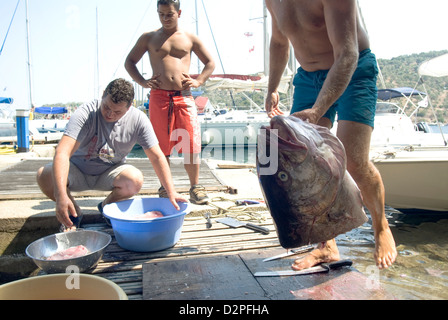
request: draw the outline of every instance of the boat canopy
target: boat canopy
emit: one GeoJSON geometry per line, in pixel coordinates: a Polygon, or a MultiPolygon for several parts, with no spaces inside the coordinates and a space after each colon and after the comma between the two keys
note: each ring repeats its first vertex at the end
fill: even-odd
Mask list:
{"type": "Polygon", "coordinates": [[[424,62],[419,66],[418,73],[420,77],[423,76],[439,77],[448,76],[448,54],[445,54],[429,60],[424,62]]]}
{"type": "Polygon", "coordinates": [[[416,95],[422,96],[423,95],[427,95],[424,93],[416,90],[416,89],[408,87],[399,87],[401,88],[383,89],[379,89],[378,92],[378,99],[385,101],[387,101],[393,99],[393,98],[408,97],[416,95]]]}
{"type": "Polygon", "coordinates": [[[66,107],[39,107],[34,109],[36,113],[47,114],[60,114],[67,113],[68,111],[66,107]]]}
{"type": "MultiPolygon", "coordinates": [[[[423,76],[436,77],[441,77],[448,76],[448,54],[444,54],[439,56],[432,59],[426,61],[421,64],[418,69],[419,79],[416,86],[420,84],[423,86],[424,91],[428,92],[425,82],[423,80],[423,76]]],[[[438,127],[445,145],[446,147],[448,144],[448,142],[444,135],[443,131],[431,101],[431,99],[427,99],[430,107],[435,118],[438,127]]]]}
{"type": "MultiPolygon", "coordinates": [[[[224,74],[218,75],[219,74],[210,76],[206,83],[202,87],[209,90],[221,89],[222,90],[232,90],[238,92],[250,91],[259,90],[266,90],[268,86],[268,81],[269,77],[263,76],[265,75],[258,76],[231,74],[224,74]]],[[[293,74],[287,67],[281,79],[278,89],[279,92],[286,93],[288,92],[293,74]]],[[[194,78],[198,75],[191,75],[192,78],[194,78]]]]}
{"type": "Polygon", "coordinates": [[[0,97],[0,103],[11,104],[13,103],[14,99],[12,98],[0,97]]]}

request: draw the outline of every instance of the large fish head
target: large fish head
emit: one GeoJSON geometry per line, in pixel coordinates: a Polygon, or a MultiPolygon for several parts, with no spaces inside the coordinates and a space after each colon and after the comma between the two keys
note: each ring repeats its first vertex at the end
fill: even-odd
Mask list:
{"type": "Polygon", "coordinates": [[[288,163],[292,166],[295,167],[306,159],[309,146],[309,141],[304,136],[297,133],[297,124],[295,118],[291,117],[277,116],[272,118],[269,126],[262,126],[259,133],[258,138],[257,167],[262,168],[268,168],[271,170],[263,170],[261,171],[273,173],[277,172],[278,166],[278,160],[280,156],[284,156],[286,161],[282,161],[282,166],[288,163]]]}
{"type": "Polygon", "coordinates": [[[292,224],[311,225],[319,218],[319,216],[331,207],[340,188],[345,171],[345,151],[340,141],[325,128],[311,124],[293,116],[277,116],[271,119],[269,126],[262,127],[258,136],[257,169],[260,184],[267,204],[276,226],[281,244],[285,247],[290,247],[298,243],[305,243],[308,236],[305,232],[297,232],[293,234],[282,230],[290,230],[292,224]]]}
{"type": "Polygon", "coordinates": [[[271,119],[269,129],[277,133],[278,137],[278,148],[279,152],[295,150],[295,158],[306,156],[311,153],[316,161],[325,161],[329,166],[341,168],[343,172],[346,166],[345,151],[343,145],[338,138],[331,133],[327,128],[310,123],[294,116],[277,116],[271,119]]]}
{"type": "Polygon", "coordinates": [[[345,149],[340,141],[326,128],[309,123],[293,116],[277,116],[271,119],[269,126],[262,126],[258,137],[257,167],[259,176],[270,175],[275,179],[277,185],[288,193],[293,194],[294,198],[301,197],[309,197],[323,190],[330,181],[342,180],[346,169],[345,149]],[[296,190],[289,189],[294,182],[296,190]],[[298,188],[302,194],[296,193],[298,188]]]}

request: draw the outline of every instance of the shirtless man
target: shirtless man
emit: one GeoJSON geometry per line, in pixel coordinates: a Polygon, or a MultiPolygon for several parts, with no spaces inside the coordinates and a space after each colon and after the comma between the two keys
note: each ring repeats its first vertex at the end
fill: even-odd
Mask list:
{"type": "MultiPolygon", "coordinates": [[[[376,82],[378,71],[374,55],[370,52],[367,34],[360,24],[355,0],[266,0],[266,4],[272,18],[272,35],[270,47],[270,62],[269,85],[265,107],[270,117],[282,114],[278,107],[279,96],[277,90],[280,79],[289,57],[289,45],[292,44],[296,58],[301,65],[294,80],[295,92],[291,114],[309,122],[331,128],[336,112],[338,113],[338,124],[337,135],[344,145],[347,156],[347,169],[354,179],[361,191],[364,203],[371,214],[375,240],[375,262],[379,268],[386,268],[392,265],[397,255],[394,239],[385,216],[384,188],[380,174],[369,160],[370,139],[373,129],[377,93],[376,82]]],[[[330,262],[340,259],[336,243],[334,239],[321,244],[303,260],[296,260],[291,268],[298,270],[304,269],[323,262],[330,262]]]]}
{"type": "MultiPolygon", "coordinates": [[[[157,7],[162,27],[157,30],[143,34],[129,54],[125,63],[126,70],[135,81],[143,87],[151,89],[150,95],[149,110],[150,119],[161,145],[163,151],[168,160],[174,146],[184,154],[184,166],[190,181],[190,200],[197,204],[204,204],[208,202],[208,198],[203,187],[198,184],[200,163],[201,141],[200,127],[197,118],[197,109],[189,88],[200,87],[214,71],[215,64],[211,56],[198,37],[179,29],[178,23],[181,13],[179,0],[158,0],[157,7]],[[146,81],[135,66],[148,51],[153,72],[152,78],[146,81]],[[191,57],[191,51],[195,53],[204,65],[202,72],[196,79],[190,77],[189,72],[191,57]],[[175,146],[174,144],[181,137],[181,142],[175,146]]],[[[162,198],[166,195],[162,186],[158,193],[162,198]]]]}

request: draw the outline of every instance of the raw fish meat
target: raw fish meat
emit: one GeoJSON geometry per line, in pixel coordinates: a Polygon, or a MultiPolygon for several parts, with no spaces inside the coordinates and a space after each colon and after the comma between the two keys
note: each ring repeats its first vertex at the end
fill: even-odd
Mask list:
{"type": "Polygon", "coordinates": [[[74,246],[62,251],[56,253],[47,258],[47,260],[64,260],[76,258],[81,257],[88,254],[90,252],[89,251],[86,247],[82,245],[77,245],[79,246],[74,246]]]}
{"type": "Polygon", "coordinates": [[[163,217],[163,214],[159,211],[148,211],[142,215],[138,215],[133,218],[143,220],[149,219],[153,219],[156,218],[163,217]]]}

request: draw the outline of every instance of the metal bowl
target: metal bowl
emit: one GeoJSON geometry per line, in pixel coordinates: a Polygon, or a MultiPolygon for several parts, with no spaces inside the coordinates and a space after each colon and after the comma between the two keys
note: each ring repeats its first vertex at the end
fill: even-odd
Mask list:
{"type": "Polygon", "coordinates": [[[35,241],[26,248],[26,254],[34,261],[37,266],[47,273],[63,273],[67,272],[67,267],[71,266],[70,272],[83,272],[94,268],[102,257],[105,249],[111,241],[111,236],[105,233],[97,231],[80,229],[76,231],[54,234],[35,241]],[[48,260],[46,259],[55,253],[79,245],[83,245],[91,252],[84,256],[72,259],[58,260],[48,260]],[[74,265],[77,269],[73,268],[74,265]]]}

